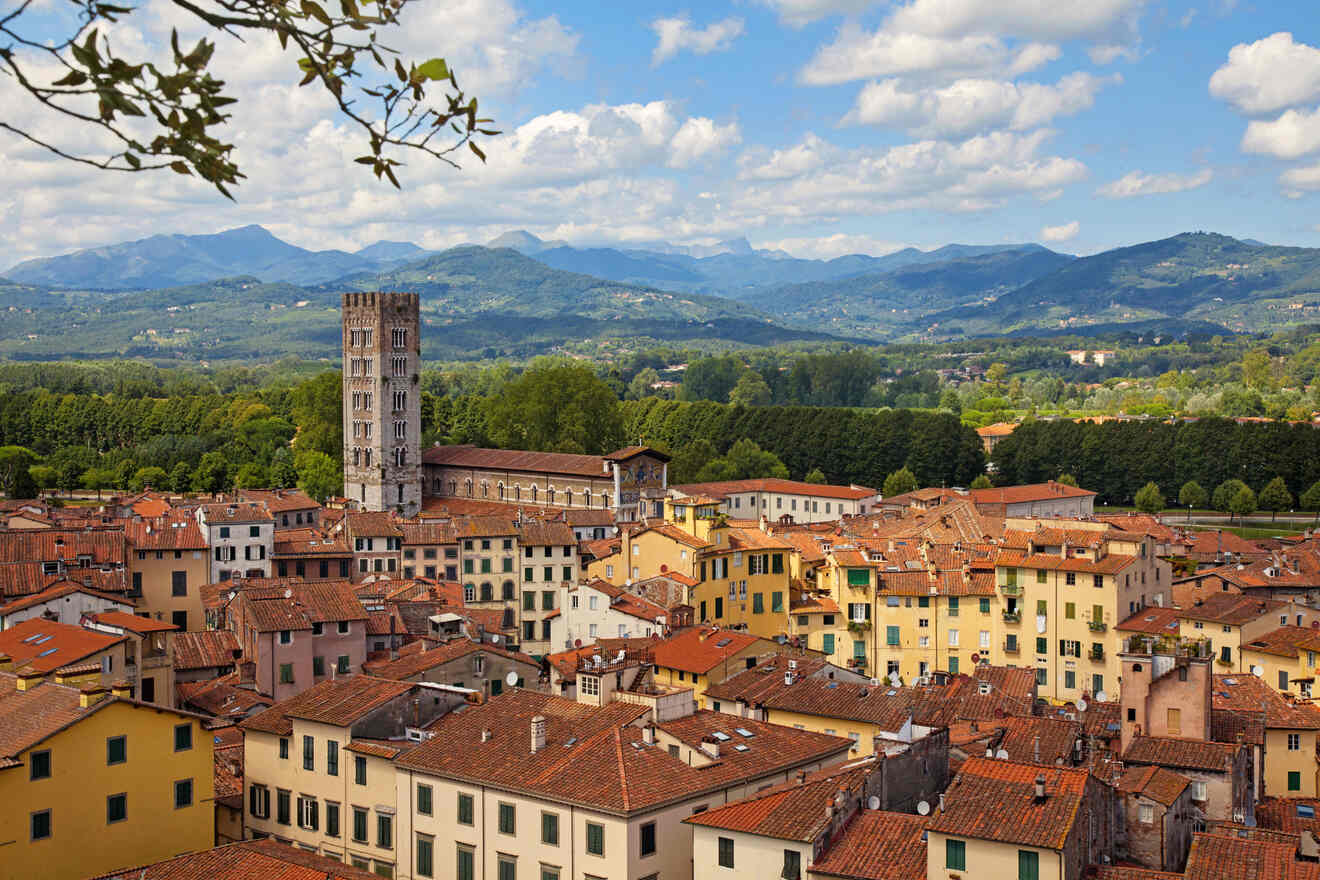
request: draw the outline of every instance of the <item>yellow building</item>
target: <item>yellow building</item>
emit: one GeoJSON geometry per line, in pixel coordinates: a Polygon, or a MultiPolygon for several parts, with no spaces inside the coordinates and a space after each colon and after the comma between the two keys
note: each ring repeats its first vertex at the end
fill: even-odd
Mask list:
{"type": "Polygon", "coordinates": [[[127,564],[131,584],[130,595],[138,597],[139,609],[156,619],[174,624],[180,631],[203,630],[206,624],[200,587],[210,582],[210,565],[207,541],[194,516],[185,511],[172,511],[163,516],[131,520],[125,523],[124,532],[128,543],[127,564]]]}
{"type": "Polygon", "coordinates": [[[698,555],[698,585],[692,590],[692,603],[696,608],[697,620],[727,627],[736,627],[756,635],[771,638],[788,632],[791,596],[790,557],[794,550],[792,545],[757,528],[736,528],[720,523],[709,530],[708,544],[698,555]]]}
{"type": "Polygon", "coordinates": [[[704,695],[707,687],[756,665],[758,657],[779,653],[791,653],[791,649],[774,641],[745,633],[708,626],[696,626],[681,630],[665,639],[657,641],[648,646],[652,654],[654,681],[661,686],[692,689],[698,706],[705,708],[704,695]]]}
{"type": "Polygon", "coordinates": [[[1320,611],[1297,603],[1264,599],[1237,593],[1211,593],[1179,611],[1180,635],[1185,638],[1210,640],[1216,659],[1216,669],[1221,672],[1250,673],[1242,653],[1242,646],[1282,626],[1311,627],[1320,621],[1320,611]]]}
{"type": "Polygon", "coordinates": [[[1308,698],[1312,696],[1320,650],[1320,632],[1310,628],[1289,625],[1276,628],[1262,635],[1252,638],[1241,646],[1242,664],[1248,672],[1261,678],[1278,692],[1308,698]]]}
{"type": "Polygon", "coordinates": [[[7,843],[0,858],[0,877],[4,880],[74,880],[213,846],[214,834],[212,739],[200,716],[129,700],[125,690],[114,696],[98,684],[80,690],[46,681],[37,676],[0,672],[0,825],[7,843]]]}
{"type": "Polygon", "coordinates": [[[1171,568],[1167,562],[1155,556],[1149,536],[1117,532],[1104,523],[1068,522],[1065,527],[1038,523],[1031,530],[1011,528],[1031,521],[1012,521],[996,561],[996,583],[1002,598],[1005,661],[1014,647],[1019,653],[1011,656],[1016,664],[1035,667],[1041,696],[1061,703],[1104,692],[1110,699],[1118,690],[1120,672],[1118,624],[1148,606],[1169,604],[1171,568]]]}
{"type": "Polygon", "coordinates": [[[423,694],[424,686],[358,675],[326,681],[241,722],[244,733],[244,780],[247,792],[246,831],[253,837],[267,836],[388,877],[407,874],[399,864],[400,832],[395,817],[408,815],[408,804],[397,805],[394,759],[413,746],[398,718],[417,731],[464,699],[451,692],[423,694]]]}
{"type": "Polygon", "coordinates": [[[1249,674],[1215,675],[1211,704],[1216,712],[1244,713],[1253,717],[1262,717],[1265,735],[1260,776],[1263,790],[1257,792],[1257,797],[1312,798],[1318,797],[1320,770],[1317,760],[1320,750],[1320,708],[1309,702],[1301,702],[1279,694],[1264,681],[1249,674]]]}
{"type": "Polygon", "coordinates": [[[697,561],[699,552],[707,546],[708,542],[680,525],[668,522],[657,522],[621,534],[619,551],[590,563],[587,569],[588,576],[621,585],[629,581],[643,580],[670,572],[674,572],[696,579],[698,572],[697,561]]]}

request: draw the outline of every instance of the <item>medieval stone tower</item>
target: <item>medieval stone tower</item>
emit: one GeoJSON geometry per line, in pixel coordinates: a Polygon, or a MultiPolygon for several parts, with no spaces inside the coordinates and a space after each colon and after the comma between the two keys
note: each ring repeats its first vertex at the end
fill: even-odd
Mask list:
{"type": "Polygon", "coordinates": [[[421,505],[420,412],[420,339],[419,296],[414,293],[343,293],[342,304],[344,479],[346,496],[368,511],[395,510],[408,517],[417,513],[421,505]]]}

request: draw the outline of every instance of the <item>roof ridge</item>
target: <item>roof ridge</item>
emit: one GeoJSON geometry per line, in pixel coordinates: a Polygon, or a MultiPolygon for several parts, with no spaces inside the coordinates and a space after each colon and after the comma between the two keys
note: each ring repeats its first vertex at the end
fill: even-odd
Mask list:
{"type": "Polygon", "coordinates": [[[631,809],[631,801],[629,795],[627,773],[623,752],[621,728],[614,728],[613,732],[615,741],[616,757],[618,764],[622,799],[624,810],[631,809]]]}

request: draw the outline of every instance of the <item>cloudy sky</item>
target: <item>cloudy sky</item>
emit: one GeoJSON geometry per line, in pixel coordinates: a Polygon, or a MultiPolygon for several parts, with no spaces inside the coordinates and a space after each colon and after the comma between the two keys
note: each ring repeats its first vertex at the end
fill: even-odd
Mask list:
{"type": "MultiPolygon", "coordinates": [[[[752,0],[684,5],[523,0],[415,0],[392,44],[419,59],[442,54],[505,133],[486,144],[490,162],[464,161],[462,171],[410,157],[400,194],[350,161],[367,150],[313,89],[297,89],[294,59],[272,42],[240,44],[222,37],[216,65],[241,101],[229,126],[246,179],[231,204],[207,187],[172,174],[111,174],[74,167],[0,131],[0,270],[21,259],[161,233],[209,232],[254,222],[303,247],[354,249],[384,238],[434,247],[484,241],[511,228],[577,243],[707,242],[734,237],[808,257],[887,252],[901,246],[1032,241],[1081,254],[1200,228],[1285,244],[1320,246],[1320,32],[1311,2],[1249,0],[752,0]]],[[[149,55],[173,25],[187,25],[166,3],[150,0],[114,32],[117,46],[149,55]]],[[[96,140],[23,102],[0,76],[0,117],[70,146],[95,148],[96,140]]],[[[58,0],[46,0],[31,26],[54,34],[58,0]]]]}

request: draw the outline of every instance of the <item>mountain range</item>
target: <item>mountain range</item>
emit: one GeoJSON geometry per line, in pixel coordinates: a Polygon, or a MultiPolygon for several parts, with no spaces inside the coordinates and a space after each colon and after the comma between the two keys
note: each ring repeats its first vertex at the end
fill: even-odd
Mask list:
{"type": "Polygon", "coordinates": [[[210,235],[166,235],[20,263],[0,277],[0,298],[12,308],[0,312],[0,356],[27,358],[122,356],[236,358],[279,353],[332,357],[337,346],[337,297],[345,290],[408,289],[422,294],[423,320],[439,331],[428,333],[426,357],[522,356],[587,341],[616,340],[766,344],[795,341],[933,341],[1004,334],[1091,335],[1154,331],[1186,333],[1257,332],[1315,320],[1320,308],[1320,249],[1281,247],[1209,233],[1189,233],[1079,258],[1032,244],[987,246],[949,245],[929,252],[910,248],[879,257],[855,254],[828,260],[804,260],[735,239],[710,246],[577,247],[516,230],[479,245],[432,251],[408,242],[381,241],[356,251],[299,249],[255,225],[210,235]]]}

